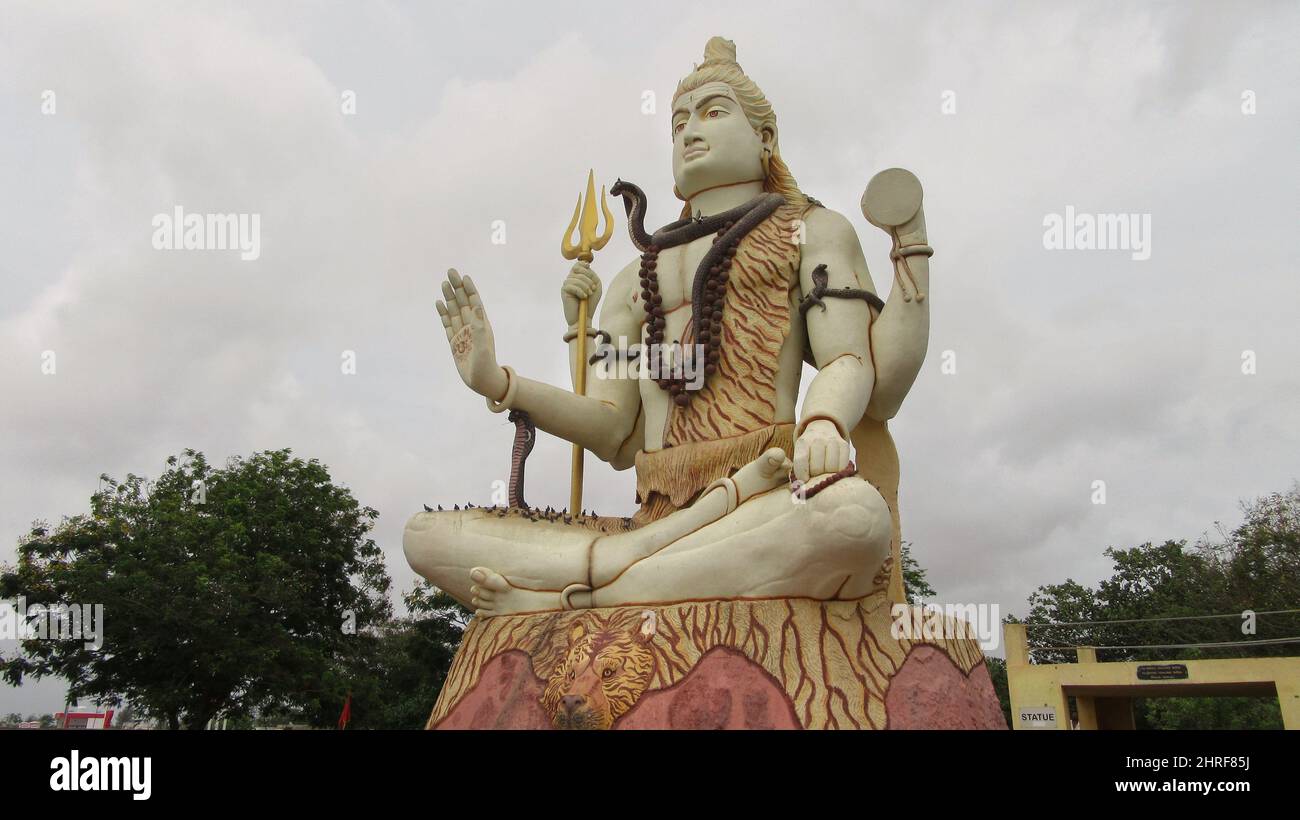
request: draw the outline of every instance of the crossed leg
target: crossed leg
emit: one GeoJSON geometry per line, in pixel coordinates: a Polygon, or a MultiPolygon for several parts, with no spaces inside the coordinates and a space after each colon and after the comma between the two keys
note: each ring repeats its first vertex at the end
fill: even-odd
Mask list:
{"type": "Polygon", "coordinates": [[[476,509],[461,511],[422,512],[409,519],[402,539],[406,558],[416,572],[466,606],[479,609],[481,603],[492,604],[495,591],[518,590],[515,603],[538,609],[559,609],[559,593],[568,584],[588,576],[588,553],[599,532],[561,522],[533,521],[517,517],[498,518],[487,511],[476,509]],[[502,568],[505,575],[477,568],[486,563],[502,568]]]}
{"type": "Polygon", "coordinates": [[[409,521],[403,541],[408,560],[416,571],[482,616],[561,609],[566,606],[605,606],[693,599],[788,596],[831,598],[865,587],[889,550],[890,516],[883,500],[871,485],[857,478],[844,479],[803,504],[795,504],[783,487],[789,462],[782,450],[774,447],[734,474],[731,485],[710,489],[690,507],[634,531],[606,535],[559,523],[498,519],[478,510],[419,514],[409,521]]]}
{"type": "Polygon", "coordinates": [[[892,530],[891,515],[882,497],[868,482],[852,476],[835,483],[804,503],[794,503],[790,493],[777,489],[755,498],[724,519],[681,538],[653,555],[605,579],[596,576],[597,588],[591,595],[591,606],[604,606],[665,603],[674,601],[782,597],[805,597],[823,600],[861,597],[869,592],[874,576],[889,553],[892,530]]]}

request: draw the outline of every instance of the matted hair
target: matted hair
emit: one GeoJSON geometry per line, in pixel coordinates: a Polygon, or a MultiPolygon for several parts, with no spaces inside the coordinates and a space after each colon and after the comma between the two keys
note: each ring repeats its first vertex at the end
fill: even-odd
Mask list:
{"type": "MultiPolygon", "coordinates": [[[[798,187],[793,175],[780,156],[775,112],[762,91],[743,71],[736,61],[736,47],[734,42],[714,35],[707,43],[704,52],[704,61],[696,66],[693,71],[681,80],[673,97],[674,101],[684,93],[691,92],[708,83],[719,82],[727,84],[735,94],[752,128],[761,135],[764,130],[772,133],[771,154],[763,160],[764,175],[763,190],[781,194],[789,205],[804,206],[809,200],[798,187]]],[[[688,201],[683,207],[682,216],[690,216],[688,201]]]]}

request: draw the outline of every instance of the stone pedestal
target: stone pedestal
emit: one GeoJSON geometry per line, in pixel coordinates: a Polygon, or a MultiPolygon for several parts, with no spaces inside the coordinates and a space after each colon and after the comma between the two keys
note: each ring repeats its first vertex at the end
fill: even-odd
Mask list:
{"type": "Polygon", "coordinates": [[[975,638],[898,638],[891,636],[892,612],[883,592],[858,601],[821,602],[805,599],[717,601],[507,616],[475,620],[469,625],[427,728],[525,728],[706,729],[836,728],[879,729],[930,728],[1005,729],[1006,725],[975,638]]]}

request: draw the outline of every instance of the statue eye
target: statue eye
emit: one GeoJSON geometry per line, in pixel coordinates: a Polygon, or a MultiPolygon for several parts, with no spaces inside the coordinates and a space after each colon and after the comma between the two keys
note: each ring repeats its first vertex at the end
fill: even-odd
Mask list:
{"type": "Polygon", "coordinates": [[[614,668],[606,668],[602,674],[602,677],[606,679],[613,677],[614,673],[614,668]]]}
{"type": "Polygon", "coordinates": [[[724,109],[716,108],[709,111],[706,116],[710,118],[715,118],[719,115],[725,113],[726,113],[724,109]]]}

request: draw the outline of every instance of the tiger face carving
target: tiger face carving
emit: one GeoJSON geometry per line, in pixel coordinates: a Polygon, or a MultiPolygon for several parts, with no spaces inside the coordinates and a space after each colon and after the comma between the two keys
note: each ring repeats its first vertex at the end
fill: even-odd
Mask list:
{"type": "Polygon", "coordinates": [[[567,649],[548,680],[542,699],[543,708],[551,715],[553,725],[559,729],[607,729],[633,706],[648,686],[654,672],[655,662],[650,642],[655,630],[646,628],[644,614],[641,622],[611,623],[592,616],[593,624],[581,619],[570,628],[567,649]]]}

